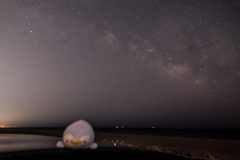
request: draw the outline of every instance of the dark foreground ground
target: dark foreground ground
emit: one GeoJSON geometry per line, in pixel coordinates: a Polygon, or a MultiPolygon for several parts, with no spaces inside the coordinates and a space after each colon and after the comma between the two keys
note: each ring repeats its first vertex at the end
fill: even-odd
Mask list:
{"type": "MultiPolygon", "coordinates": [[[[208,159],[231,160],[240,160],[240,131],[212,130],[168,130],[164,129],[158,130],[153,130],[127,129],[95,129],[95,140],[100,146],[95,154],[101,153],[105,154],[109,152],[119,154],[126,153],[126,149],[123,149],[124,147],[136,149],[138,150],[129,150],[133,153],[142,153],[137,149],[163,153],[162,157],[163,156],[174,155],[182,157],[186,157],[190,159],[208,159]],[[118,147],[118,150],[113,149],[118,147]]],[[[64,129],[60,129],[27,128],[18,129],[0,129],[0,134],[27,134],[46,135],[50,136],[61,137],[64,129]]],[[[51,153],[57,152],[64,153],[69,152],[69,150],[55,150],[53,148],[51,153]]],[[[74,152],[75,154],[80,152],[74,152]]]]}

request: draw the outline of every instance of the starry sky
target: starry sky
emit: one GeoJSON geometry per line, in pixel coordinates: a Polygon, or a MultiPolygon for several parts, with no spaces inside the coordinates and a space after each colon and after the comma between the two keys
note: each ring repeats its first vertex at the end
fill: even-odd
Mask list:
{"type": "Polygon", "coordinates": [[[64,127],[75,120],[84,119],[88,121],[95,127],[139,127],[180,128],[201,128],[240,129],[240,14],[240,1],[216,0],[204,0],[198,1],[186,0],[49,0],[0,0],[0,126],[35,127],[64,127]]]}

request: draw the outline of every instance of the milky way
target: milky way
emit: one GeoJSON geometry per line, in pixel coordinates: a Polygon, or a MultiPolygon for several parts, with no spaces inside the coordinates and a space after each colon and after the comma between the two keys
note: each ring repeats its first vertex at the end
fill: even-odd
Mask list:
{"type": "Polygon", "coordinates": [[[84,0],[80,1],[67,0],[52,1],[32,0],[27,1],[1,0],[0,5],[0,107],[0,125],[13,126],[38,126],[53,127],[64,126],[78,119],[85,119],[97,127],[112,127],[116,126],[133,127],[158,127],[215,128],[239,128],[240,120],[239,116],[240,112],[240,42],[240,1],[214,1],[203,0],[199,1],[179,0],[166,1],[150,0],[145,1],[125,0],[116,0],[110,1],[102,0],[92,1],[84,0]]]}

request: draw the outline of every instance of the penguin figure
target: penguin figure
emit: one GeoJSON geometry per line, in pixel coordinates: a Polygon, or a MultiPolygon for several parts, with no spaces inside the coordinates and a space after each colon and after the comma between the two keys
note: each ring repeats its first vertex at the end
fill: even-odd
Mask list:
{"type": "Polygon", "coordinates": [[[84,120],[80,120],[71,124],[64,130],[63,137],[63,141],[58,141],[56,145],[59,148],[64,148],[64,147],[76,149],[82,148],[86,148],[95,149],[98,147],[97,143],[93,143],[94,141],[94,132],[90,124],[84,120]]]}

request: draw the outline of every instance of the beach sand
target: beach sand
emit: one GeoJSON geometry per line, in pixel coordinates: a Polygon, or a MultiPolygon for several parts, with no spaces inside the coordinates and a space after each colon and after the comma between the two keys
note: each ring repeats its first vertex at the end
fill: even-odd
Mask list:
{"type": "Polygon", "coordinates": [[[153,150],[165,153],[173,154],[194,159],[208,159],[231,160],[240,160],[240,140],[227,140],[209,139],[195,138],[175,137],[148,135],[123,134],[111,133],[95,133],[95,139],[99,144],[103,143],[107,143],[110,145],[116,146],[120,145],[125,146],[134,147],[153,150]]]}
{"type": "MultiPolygon", "coordinates": [[[[99,147],[110,146],[110,147],[119,146],[135,147],[136,148],[147,149],[181,156],[193,159],[206,159],[229,160],[240,160],[240,140],[238,137],[235,139],[224,139],[202,138],[194,138],[177,136],[159,135],[139,134],[131,133],[131,134],[115,132],[106,132],[95,132],[95,140],[99,145],[99,147]]],[[[44,135],[58,137],[62,137],[63,129],[59,130],[39,129],[1,129],[0,132],[2,134],[23,134],[44,135]]]]}

